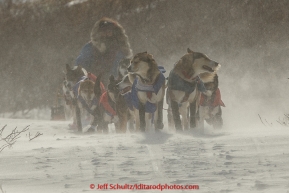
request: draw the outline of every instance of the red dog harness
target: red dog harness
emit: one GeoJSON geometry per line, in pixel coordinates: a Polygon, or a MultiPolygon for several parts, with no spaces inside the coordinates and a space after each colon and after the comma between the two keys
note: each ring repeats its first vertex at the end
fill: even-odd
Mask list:
{"type": "Polygon", "coordinates": [[[99,105],[102,105],[107,113],[112,117],[116,116],[116,112],[111,106],[108,101],[108,93],[107,91],[105,92],[101,95],[99,103],[101,104],[99,105]]]}
{"type": "MultiPolygon", "coordinates": [[[[95,84],[97,77],[95,75],[89,72],[88,71],[87,77],[90,79],[88,80],[92,80],[95,84]]],[[[106,91],[105,87],[101,81],[100,83],[101,93],[104,93],[106,91]]]]}
{"type": "Polygon", "coordinates": [[[207,100],[208,98],[208,96],[207,96],[202,93],[201,94],[200,102],[200,106],[203,106],[208,105],[212,107],[221,106],[225,107],[225,105],[221,99],[221,94],[219,89],[218,87],[216,91],[215,92],[215,96],[213,101],[212,99],[209,103],[209,105],[207,100]]]}

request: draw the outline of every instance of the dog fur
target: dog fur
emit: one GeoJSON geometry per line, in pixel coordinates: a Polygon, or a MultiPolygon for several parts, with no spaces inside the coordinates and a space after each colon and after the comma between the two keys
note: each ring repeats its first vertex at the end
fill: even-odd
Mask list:
{"type": "MultiPolygon", "coordinates": [[[[131,131],[135,130],[133,126],[134,122],[134,110],[129,108],[127,102],[124,97],[125,97],[122,93],[123,90],[120,89],[125,82],[122,82],[122,80],[116,80],[113,75],[112,77],[111,75],[110,80],[108,87],[108,90],[109,96],[115,103],[116,112],[118,116],[118,121],[119,122],[115,123],[116,129],[117,132],[121,132],[122,133],[126,132],[127,128],[131,131]]],[[[124,78],[124,81],[127,81],[126,78],[124,78]]]]}
{"type": "Polygon", "coordinates": [[[211,73],[216,71],[220,66],[217,62],[210,60],[206,55],[202,53],[194,52],[188,48],[186,53],[175,65],[169,76],[167,93],[168,95],[168,105],[169,103],[168,117],[169,127],[175,126],[175,129],[178,130],[188,129],[189,127],[194,128],[196,127],[196,116],[197,106],[196,102],[199,96],[199,92],[197,88],[198,75],[207,72],[211,73]],[[186,91],[173,88],[172,83],[172,79],[173,75],[174,75],[185,81],[187,84],[192,86],[192,90],[195,85],[195,89],[191,91],[191,93],[186,92],[186,91]],[[190,124],[188,120],[188,115],[189,115],[190,124]],[[182,117],[182,122],[180,117],[180,113],[182,117]]]}
{"type": "Polygon", "coordinates": [[[124,76],[128,74],[128,73],[127,69],[130,64],[131,59],[127,58],[124,59],[123,59],[119,62],[118,71],[118,75],[117,80],[122,80],[124,76]]]}
{"type": "Polygon", "coordinates": [[[87,71],[80,66],[74,67],[71,68],[69,64],[66,64],[66,72],[64,72],[65,76],[63,87],[64,94],[66,99],[68,99],[66,102],[67,105],[66,108],[71,110],[73,119],[73,124],[76,124],[77,129],[81,132],[82,130],[81,119],[80,114],[80,110],[77,104],[77,100],[73,92],[73,87],[81,78],[82,77],[87,75],[87,71]]]}
{"type": "Polygon", "coordinates": [[[82,96],[83,102],[77,99],[77,103],[80,110],[80,116],[82,117],[84,116],[88,118],[88,119],[92,119],[91,124],[86,126],[87,127],[82,128],[82,132],[93,131],[96,129],[97,123],[99,120],[98,121],[97,108],[98,104],[93,102],[96,97],[94,93],[94,88],[95,84],[93,81],[89,80],[85,80],[81,82],[80,82],[78,90],[78,98],[82,96]],[[90,114],[84,105],[87,105],[92,112],[91,113],[93,117],[90,116],[90,114]]]}
{"type": "Polygon", "coordinates": [[[62,83],[62,90],[65,102],[64,105],[65,119],[68,120],[72,118],[74,118],[72,114],[72,110],[73,106],[72,101],[73,101],[72,94],[70,92],[72,88],[71,89],[71,84],[64,78],[63,82],[62,83]]]}
{"type": "MultiPolygon", "coordinates": [[[[163,101],[165,93],[165,81],[161,87],[159,91],[156,93],[153,92],[151,97],[149,98],[146,92],[140,91],[137,92],[137,96],[139,100],[139,109],[136,109],[136,118],[140,124],[140,131],[149,131],[151,128],[151,121],[152,117],[150,113],[145,112],[145,107],[146,101],[156,105],[156,111],[154,114],[154,126],[156,131],[163,128],[163,101]]],[[[147,85],[154,85],[161,73],[158,68],[158,66],[155,60],[152,55],[146,52],[142,52],[144,53],[139,53],[134,56],[129,67],[128,68],[129,78],[132,83],[136,77],[140,80],[142,84],[147,85]]]]}
{"type": "MultiPolygon", "coordinates": [[[[118,97],[122,99],[118,100],[123,103],[124,98],[125,100],[125,110],[120,111],[120,114],[122,111],[127,113],[123,113],[123,117],[124,116],[128,117],[126,118],[128,126],[128,128],[130,132],[139,131],[139,120],[140,119],[136,120],[136,110],[133,106],[131,102],[131,92],[132,84],[129,78],[130,77],[129,75],[125,75],[122,79],[122,80],[117,83],[116,85],[119,92],[118,97]]],[[[120,116],[120,120],[122,119],[120,116]]]]}
{"type": "Polygon", "coordinates": [[[221,128],[223,124],[222,113],[222,111],[221,106],[225,106],[223,102],[219,99],[216,104],[213,104],[218,94],[219,96],[220,94],[218,88],[218,76],[216,72],[213,73],[204,73],[200,74],[200,77],[202,81],[203,81],[206,88],[206,89],[211,92],[203,93],[202,94],[202,98],[204,98],[202,104],[199,103],[198,108],[198,125],[200,129],[204,129],[204,122],[205,120],[208,124],[213,125],[214,128],[221,128]]]}
{"type": "Polygon", "coordinates": [[[113,76],[109,77],[109,82],[107,90],[105,92],[101,93],[100,86],[99,87],[100,81],[100,77],[97,78],[95,84],[95,88],[94,93],[99,96],[100,100],[99,101],[99,105],[101,114],[100,116],[104,123],[98,128],[98,130],[102,130],[104,133],[108,133],[108,124],[113,123],[114,123],[117,134],[118,133],[122,132],[123,133],[127,130],[122,127],[120,128],[118,123],[119,121],[118,115],[116,107],[117,107],[117,98],[115,93],[116,91],[115,80],[113,76]],[[107,110],[107,106],[109,106],[110,110],[107,110]],[[112,114],[111,110],[112,111],[114,112],[112,114]]]}
{"type": "Polygon", "coordinates": [[[90,112],[92,116],[92,120],[90,125],[89,125],[84,128],[82,126],[81,118],[86,116],[87,118],[88,114],[87,110],[84,106],[79,100],[79,96],[81,96],[86,104],[90,104],[92,100],[97,96],[94,94],[95,86],[94,82],[90,80],[86,80],[80,81],[82,77],[87,77],[88,73],[80,66],[75,67],[71,68],[67,63],[66,67],[65,80],[63,91],[65,91],[66,98],[70,97],[70,107],[72,112],[73,118],[73,123],[76,123],[77,130],[80,132],[90,131],[94,131],[98,123],[102,121],[99,118],[99,113],[100,115],[99,109],[95,105],[91,107],[90,112]],[[73,91],[74,87],[78,82],[79,84],[78,89],[77,91],[73,91]]]}

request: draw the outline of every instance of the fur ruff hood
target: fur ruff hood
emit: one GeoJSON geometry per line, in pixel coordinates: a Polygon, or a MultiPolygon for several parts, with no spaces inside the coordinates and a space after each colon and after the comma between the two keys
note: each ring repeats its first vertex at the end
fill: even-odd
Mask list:
{"type": "Polygon", "coordinates": [[[106,51],[106,48],[103,40],[100,34],[101,26],[104,22],[110,23],[112,28],[113,28],[114,38],[115,36],[119,45],[119,48],[126,57],[127,58],[131,58],[133,55],[128,38],[123,27],[116,21],[109,18],[103,18],[98,21],[95,24],[91,32],[91,36],[90,34],[92,44],[102,53],[106,51]]]}

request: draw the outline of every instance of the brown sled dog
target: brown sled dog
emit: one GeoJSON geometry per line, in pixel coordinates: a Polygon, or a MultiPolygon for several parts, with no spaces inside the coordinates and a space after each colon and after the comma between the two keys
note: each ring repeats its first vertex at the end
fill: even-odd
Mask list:
{"type": "MultiPolygon", "coordinates": [[[[125,99],[121,91],[118,86],[118,83],[122,82],[120,81],[122,80],[116,80],[112,74],[109,79],[109,82],[107,90],[100,98],[100,106],[102,109],[103,114],[102,116],[106,123],[114,123],[116,132],[119,133],[125,133],[127,130],[127,124],[129,120],[130,131],[133,123],[133,118],[130,113],[129,108],[125,99]]],[[[96,84],[98,84],[98,81],[96,81],[96,84]]]]}
{"type": "Polygon", "coordinates": [[[211,73],[216,71],[220,66],[217,62],[211,60],[204,54],[192,51],[188,48],[186,53],[175,65],[173,69],[170,73],[167,86],[168,86],[167,93],[169,107],[168,114],[168,120],[170,128],[174,124],[176,130],[188,129],[189,127],[193,128],[196,127],[196,115],[197,107],[196,102],[198,98],[199,94],[199,90],[206,92],[203,84],[198,75],[206,72],[211,73]],[[181,124],[180,113],[182,116],[182,122],[181,124]],[[188,113],[190,118],[190,122],[189,124],[188,117],[188,113]]]}
{"type": "MultiPolygon", "coordinates": [[[[122,98],[120,101],[125,101],[125,108],[127,113],[122,116],[124,116],[128,117],[125,119],[127,120],[128,128],[130,132],[134,132],[139,130],[139,119],[136,119],[136,112],[134,106],[133,107],[131,88],[132,90],[132,84],[129,78],[130,77],[132,77],[132,74],[131,76],[127,75],[125,75],[120,82],[117,83],[116,86],[118,90],[118,96],[122,98]]],[[[135,80],[135,77],[134,78],[135,80]]]]}
{"type": "Polygon", "coordinates": [[[221,95],[220,91],[218,87],[218,76],[216,72],[212,73],[204,73],[200,74],[200,78],[204,83],[205,87],[208,92],[204,93],[201,93],[200,102],[199,100],[198,107],[198,125],[200,129],[204,129],[204,122],[206,119],[206,121],[209,125],[213,125],[214,128],[221,128],[223,124],[222,113],[222,111],[221,106],[226,107],[221,99],[221,95]]]}
{"type": "Polygon", "coordinates": [[[97,125],[102,123],[100,117],[99,119],[100,110],[98,106],[96,101],[98,96],[94,94],[95,86],[94,82],[92,80],[93,76],[88,73],[80,66],[75,67],[71,68],[67,63],[66,67],[65,82],[64,89],[65,93],[66,103],[70,105],[73,116],[73,122],[76,123],[77,130],[81,132],[90,131],[94,131],[97,125]],[[90,123],[86,128],[82,128],[82,124],[81,119],[84,114],[90,114],[92,117],[91,125],[90,123]]]}
{"type": "Polygon", "coordinates": [[[144,53],[139,53],[134,56],[128,69],[129,77],[133,84],[132,89],[133,106],[135,107],[136,111],[136,122],[140,122],[140,131],[149,131],[153,125],[156,131],[163,128],[163,101],[165,93],[165,79],[163,75],[160,71],[156,62],[152,55],[146,52],[142,52],[144,53]]]}

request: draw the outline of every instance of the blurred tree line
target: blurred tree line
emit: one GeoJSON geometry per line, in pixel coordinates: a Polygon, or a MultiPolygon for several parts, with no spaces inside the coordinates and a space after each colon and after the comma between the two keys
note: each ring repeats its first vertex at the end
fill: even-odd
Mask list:
{"type": "MultiPolygon", "coordinates": [[[[241,49],[259,48],[274,43],[288,43],[289,32],[289,1],[284,0],[143,0],[48,0],[20,1],[2,0],[0,4],[0,66],[1,70],[0,83],[1,87],[0,94],[0,112],[10,112],[39,107],[52,106],[57,91],[63,79],[63,72],[65,63],[73,64],[82,47],[89,39],[91,28],[97,20],[105,16],[117,19],[126,30],[134,53],[145,51],[152,53],[163,65],[170,68],[179,57],[185,53],[187,47],[204,52],[211,56],[217,57],[221,60],[227,59],[232,61],[238,56],[241,49]]],[[[230,64],[223,72],[237,74],[234,64],[230,64]]],[[[263,59],[270,65],[271,54],[266,52],[263,59]]],[[[288,46],[286,50],[279,57],[287,56],[288,46]]],[[[264,66],[255,66],[251,70],[257,70],[264,66]]]]}

